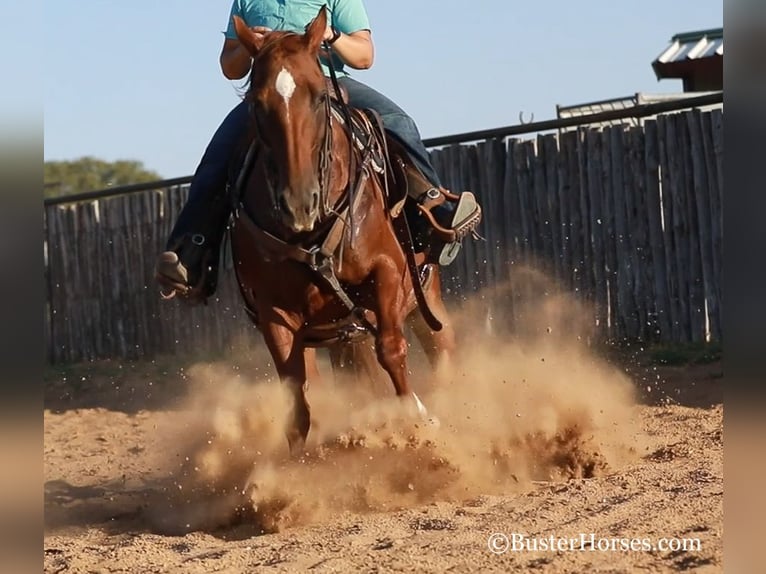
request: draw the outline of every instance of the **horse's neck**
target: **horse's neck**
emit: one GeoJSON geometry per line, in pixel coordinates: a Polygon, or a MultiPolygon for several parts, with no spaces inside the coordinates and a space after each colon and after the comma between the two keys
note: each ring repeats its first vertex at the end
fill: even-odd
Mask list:
{"type": "MultiPolygon", "coordinates": [[[[330,178],[329,179],[329,200],[332,205],[337,204],[347,190],[351,182],[348,180],[354,175],[349,171],[353,168],[351,154],[353,149],[350,145],[348,133],[344,127],[336,118],[332,118],[331,122],[332,130],[330,178]]],[[[353,162],[356,163],[356,157],[353,162]]]]}

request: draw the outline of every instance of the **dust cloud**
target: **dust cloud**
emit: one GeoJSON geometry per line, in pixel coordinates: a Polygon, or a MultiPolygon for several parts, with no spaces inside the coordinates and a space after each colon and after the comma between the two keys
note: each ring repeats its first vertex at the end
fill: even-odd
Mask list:
{"type": "Polygon", "coordinates": [[[327,362],[321,364],[323,381],[308,388],[312,425],[304,457],[288,458],[285,430],[290,418],[291,393],[272,377],[249,377],[227,365],[197,365],[188,372],[194,383],[183,406],[183,420],[174,429],[165,429],[168,458],[169,484],[150,511],[154,527],[166,531],[209,529],[247,521],[266,533],[323,519],[341,512],[383,512],[436,501],[466,501],[481,495],[505,494],[530,488],[537,481],[557,481],[606,475],[637,459],[641,438],[634,416],[633,386],[625,374],[599,357],[593,349],[595,337],[587,307],[559,289],[538,271],[515,269],[513,281],[479,294],[451,310],[459,339],[459,352],[448,369],[430,373],[417,342],[411,344],[412,384],[438,426],[418,419],[395,396],[382,397],[365,383],[335,383],[327,362]]]}

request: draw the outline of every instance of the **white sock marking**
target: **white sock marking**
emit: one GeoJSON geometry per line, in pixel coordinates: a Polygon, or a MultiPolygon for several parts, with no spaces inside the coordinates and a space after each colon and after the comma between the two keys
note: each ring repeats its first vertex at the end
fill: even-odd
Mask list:
{"type": "Polygon", "coordinates": [[[417,394],[413,392],[413,396],[415,400],[418,412],[421,418],[425,420],[432,426],[436,428],[440,428],[440,423],[439,419],[435,416],[429,416],[428,412],[425,406],[420,399],[417,394]]]}
{"type": "Polygon", "coordinates": [[[420,415],[427,418],[428,414],[426,408],[419,398],[416,393],[413,392],[413,396],[416,402],[417,408],[420,415]]]}

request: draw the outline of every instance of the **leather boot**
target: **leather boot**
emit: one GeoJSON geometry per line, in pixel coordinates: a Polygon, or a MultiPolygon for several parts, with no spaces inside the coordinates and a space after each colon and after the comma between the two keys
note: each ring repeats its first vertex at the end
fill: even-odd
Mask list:
{"type": "Polygon", "coordinates": [[[434,187],[415,167],[402,161],[400,156],[399,161],[405,175],[407,184],[407,193],[410,199],[414,199],[414,207],[405,205],[408,219],[412,224],[413,239],[427,255],[428,261],[443,266],[451,264],[459,253],[464,238],[475,233],[476,228],[481,220],[481,209],[473,193],[467,190],[458,195],[454,194],[443,188],[434,187]]]}
{"type": "Polygon", "coordinates": [[[187,202],[171,234],[165,251],[159,255],[155,268],[155,278],[163,289],[162,294],[166,299],[178,295],[191,304],[204,303],[216,290],[218,278],[218,267],[221,243],[225,233],[230,207],[226,198],[220,195],[210,198],[198,194],[187,202]]]}
{"type": "Polygon", "coordinates": [[[428,246],[428,260],[443,266],[451,264],[460,252],[463,239],[474,232],[481,220],[481,209],[473,193],[469,191],[462,192],[459,196],[442,189],[432,188],[420,197],[416,203],[418,214],[415,234],[419,239],[428,236],[427,241],[419,240],[428,246]]]}

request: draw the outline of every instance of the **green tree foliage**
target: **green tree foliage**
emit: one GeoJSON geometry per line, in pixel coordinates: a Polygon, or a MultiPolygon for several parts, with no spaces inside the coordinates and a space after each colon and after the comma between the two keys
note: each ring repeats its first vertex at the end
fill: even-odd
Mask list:
{"type": "Polygon", "coordinates": [[[158,173],[146,169],[140,161],[124,160],[109,162],[91,157],[83,157],[72,161],[49,161],[44,163],[44,197],[53,197],[109,188],[110,187],[155,181],[163,179],[158,173]]]}

